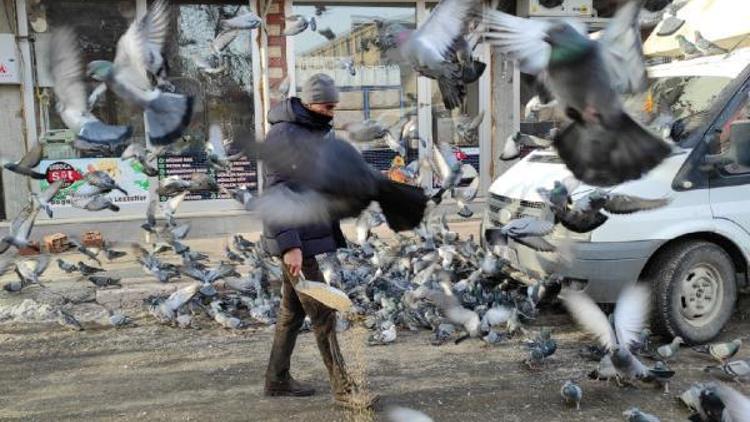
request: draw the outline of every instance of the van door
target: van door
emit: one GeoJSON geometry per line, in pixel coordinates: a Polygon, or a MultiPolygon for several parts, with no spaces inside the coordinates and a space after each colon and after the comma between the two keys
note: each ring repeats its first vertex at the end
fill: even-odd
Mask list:
{"type": "MultiPolygon", "coordinates": [[[[714,218],[724,218],[732,221],[741,227],[745,232],[750,233],[750,169],[735,162],[732,162],[712,170],[709,178],[711,206],[714,218]]],[[[719,153],[727,150],[730,146],[731,132],[731,124],[737,120],[750,118],[750,102],[747,95],[748,87],[743,88],[744,94],[731,106],[734,112],[729,114],[730,118],[715,128],[715,135],[710,148],[712,153],[719,153]]]]}

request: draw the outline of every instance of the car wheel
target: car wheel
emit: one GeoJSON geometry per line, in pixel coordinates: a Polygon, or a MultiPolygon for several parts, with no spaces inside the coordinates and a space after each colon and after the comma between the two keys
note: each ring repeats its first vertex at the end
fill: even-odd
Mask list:
{"type": "Polygon", "coordinates": [[[692,240],[680,243],[661,251],[654,263],[651,273],[654,292],[654,323],[656,331],[666,335],[681,336],[687,343],[694,344],[704,343],[716,337],[730,318],[734,309],[737,296],[736,273],[730,256],[718,245],[705,241],[692,240]]]}

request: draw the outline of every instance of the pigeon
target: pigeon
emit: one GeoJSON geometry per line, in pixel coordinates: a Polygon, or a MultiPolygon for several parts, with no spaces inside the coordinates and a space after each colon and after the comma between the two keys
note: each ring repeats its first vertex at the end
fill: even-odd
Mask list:
{"type": "Polygon", "coordinates": [[[18,249],[28,247],[39,251],[38,247],[31,243],[29,237],[33,228],[34,224],[39,212],[39,208],[32,200],[28,205],[24,207],[12,221],[10,226],[8,235],[0,239],[0,254],[4,253],[11,245],[18,249]]]}
{"type": "Polygon", "coordinates": [[[41,144],[37,143],[31,147],[25,155],[18,162],[7,162],[2,166],[6,169],[17,174],[29,177],[36,180],[42,180],[46,179],[46,175],[32,170],[38,166],[43,156],[43,148],[41,144]]]}
{"type": "Polygon", "coordinates": [[[93,275],[86,278],[97,287],[113,287],[111,286],[121,287],[120,282],[121,279],[104,276],[96,276],[93,275]]]}
{"type": "Polygon", "coordinates": [[[84,329],[78,320],[72,315],[66,311],[60,309],[58,313],[58,317],[57,321],[59,325],[74,331],[83,331],[84,329]]]}
{"type": "Polygon", "coordinates": [[[286,76],[277,83],[271,86],[271,97],[275,100],[280,102],[288,98],[290,90],[290,83],[289,78],[290,77],[286,76]]]}
{"type": "Polygon", "coordinates": [[[162,262],[153,254],[147,251],[138,245],[134,245],[137,257],[136,260],[146,272],[152,274],[161,283],[168,283],[170,279],[179,277],[179,271],[178,267],[172,264],[162,262]]]}
{"type": "Polygon", "coordinates": [[[324,5],[315,5],[315,15],[320,17],[321,16],[325,13],[327,12],[327,7],[324,5]]]}
{"type": "Polygon", "coordinates": [[[643,412],[635,406],[631,408],[626,410],[623,414],[628,422],[660,422],[660,419],[654,415],[643,412]]]}
{"type": "Polygon", "coordinates": [[[73,272],[78,271],[78,267],[74,264],[66,261],[62,259],[58,258],[57,261],[58,267],[63,271],[68,274],[72,273],[73,272]]]}
{"type": "MultiPolygon", "coordinates": [[[[457,298],[446,289],[446,292],[439,291],[435,290],[428,293],[428,299],[434,303],[443,313],[449,321],[459,326],[463,327],[466,333],[466,337],[477,338],[480,333],[480,319],[477,313],[461,306],[457,298]]],[[[461,339],[455,341],[458,343],[461,339]]]]}
{"type": "Polygon", "coordinates": [[[571,380],[567,380],[563,385],[561,389],[561,395],[566,402],[571,402],[575,403],[577,410],[580,410],[580,403],[582,399],[583,395],[583,391],[580,386],[571,380]]]}
{"type": "Polygon", "coordinates": [[[109,311],[109,317],[108,319],[111,325],[116,328],[121,328],[133,324],[132,319],[126,315],[118,312],[109,311]]]}
{"type": "Polygon", "coordinates": [[[368,344],[372,346],[375,345],[387,345],[392,343],[396,341],[397,335],[397,331],[395,325],[390,321],[386,321],[381,324],[379,329],[368,339],[368,344]]]}
{"type": "Polygon", "coordinates": [[[501,51],[519,60],[522,72],[536,75],[543,74],[553,93],[572,122],[557,134],[553,142],[561,158],[577,179],[589,185],[610,186],[637,179],[655,167],[672,152],[669,145],[637,123],[624,109],[620,94],[640,93],[647,88],[647,81],[637,17],[643,0],[630,0],[619,9],[598,41],[590,39],[583,29],[566,21],[534,20],[516,17],[497,11],[485,11],[485,22],[488,28],[484,38],[501,51]]]}
{"type": "Polygon", "coordinates": [[[87,75],[100,82],[106,83],[107,88],[112,90],[118,97],[144,110],[148,131],[148,139],[152,145],[167,145],[179,138],[190,122],[193,110],[193,97],[163,91],[159,88],[154,88],[150,77],[155,77],[161,86],[168,86],[165,79],[166,62],[161,52],[167,37],[169,25],[169,12],[166,0],[160,0],[153,4],[146,15],[132,23],[124,35],[118,40],[115,61],[96,60],[89,63],[87,67],[87,75]]]}
{"type": "Polygon", "coordinates": [[[128,192],[118,184],[116,182],[107,172],[99,170],[95,171],[92,171],[86,174],[85,179],[87,183],[100,189],[101,189],[101,193],[107,193],[113,190],[117,190],[121,192],[125,195],[128,195],[128,192]]]}
{"type": "MultiPolygon", "coordinates": [[[[685,20],[677,17],[676,15],[679,8],[673,1],[671,4],[666,7],[662,15],[662,18],[657,30],[657,35],[662,37],[674,35],[684,24],[685,20]]],[[[687,1],[683,1],[683,5],[687,3],[687,1]]]]}
{"type": "Polygon", "coordinates": [[[378,121],[369,119],[361,122],[353,122],[345,124],[342,128],[348,133],[351,140],[358,143],[365,143],[384,138],[389,132],[387,128],[381,125],[378,121]]]}
{"type": "Polygon", "coordinates": [[[50,39],[51,44],[49,50],[49,72],[52,78],[55,95],[57,99],[56,104],[57,112],[64,123],[77,136],[74,145],[77,149],[101,151],[110,153],[127,141],[133,135],[131,126],[111,125],[106,124],[91,113],[86,94],[86,88],[83,78],[83,70],[78,49],[76,36],[70,28],[61,28],[54,31],[50,39]]]}
{"type": "Polygon", "coordinates": [[[42,284],[39,279],[48,267],[50,260],[50,256],[48,255],[44,254],[35,259],[22,260],[16,264],[16,273],[21,280],[23,285],[36,284],[42,286],[42,284]]]}
{"type": "Polygon", "coordinates": [[[737,360],[733,360],[719,366],[707,366],[703,372],[719,374],[738,381],[744,381],[750,379],[750,360],[744,360],[741,359],[737,360]]]}
{"type": "Polygon", "coordinates": [[[103,251],[108,261],[112,261],[123,257],[127,255],[127,252],[123,251],[115,250],[111,248],[111,243],[105,241],[102,248],[102,253],[103,251]]]}
{"type": "Polygon", "coordinates": [[[164,202],[161,206],[161,211],[169,226],[175,226],[175,215],[177,210],[184,200],[188,193],[189,192],[185,191],[164,202]]]}
{"type": "Polygon", "coordinates": [[[552,145],[552,141],[551,141],[531,135],[525,134],[519,131],[517,131],[506,139],[500,159],[504,161],[514,160],[520,157],[521,151],[521,146],[536,148],[546,148],[552,145]]]}
{"type": "Polygon", "coordinates": [[[243,186],[238,187],[231,191],[232,197],[240,203],[244,208],[249,210],[253,205],[253,201],[254,197],[253,193],[247,186],[243,185],[243,186]]]}
{"type": "Polygon", "coordinates": [[[244,154],[228,155],[225,144],[225,140],[221,128],[218,124],[211,124],[209,128],[209,135],[208,142],[206,145],[207,161],[209,166],[222,171],[227,171],[231,170],[231,161],[235,160],[244,154]]]}
{"type": "Polygon", "coordinates": [[[261,158],[271,173],[282,174],[288,183],[271,186],[256,201],[255,207],[266,224],[287,224],[295,226],[313,223],[327,223],[334,220],[358,216],[373,201],[378,202],[388,225],[394,231],[411,230],[422,222],[428,199],[420,188],[392,181],[366,163],[361,154],[348,142],[331,136],[320,142],[311,142],[293,137],[287,137],[273,142],[246,142],[246,156],[253,158],[261,158]]]}
{"type": "Polygon", "coordinates": [[[736,390],[728,386],[721,384],[717,384],[713,389],[718,398],[724,406],[724,409],[721,415],[721,421],[746,421],[750,413],[750,399],[736,390]]]}
{"type": "Polygon", "coordinates": [[[370,236],[371,229],[372,229],[386,222],[385,221],[384,216],[379,212],[368,208],[363,211],[357,219],[355,224],[356,234],[356,239],[358,244],[363,244],[370,236]]]}
{"type": "Polygon", "coordinates": [[[330,27],[325,27],[327,28],[320,29],[316,32],[325,38],[330,41],[334,40],[336,37],[336,35],[330,27]]]}
{"type": "Polygon", "coordinates": [[[286,18],[286,22],[285,29],[283,32],[283,36],[294,36],[299,34],[310,28],[311,31],[316,31],[317,27],[316,21],[315,17],[307,18],[301,15],[291,15],[286,18]]]}
{"type": "Polygon", "coordinates": [[[50,201],[51,201],[61,188],[64,182],[65,181],[61,179],[56,181],[51,184],[40,194],[32,193],[31,197],[35,204],[41,209],[45,211],[49,218],[53,218],[53,213],[50,201]]]}
{"type": "Polygon", "coordinates": [[[141,144],[136,142],[131,142],[128,146],[122,153],[120,158],[123,160],[127,160],[134,159],[140,166],[140,171],[150,177],[155,177],[159,175],[158,169],[151,164],[156,160],[156,154],[146,149],[146,147],[141,144]]]}
{"type": "Polygon", "coordinates": [[[489,245],[499,245],[504,246],[508,244],[508,239],[512,239],[518,243],[540,252],[552,252],[556,250],[555,246],[546,241],[543,237],[551,233],[554,228],[554,224],[550,222],[533,217],[521,217],[510,221],[502,227],[496,228],[486,228],[484,235],[489,245]]]}
{"type": "Polygon", "coordinates": [[[695,46],[705,55],[714,55],[725,54],[729,51],[713,43],[707,39],[703,37],[699,30],[694,31],[695,39],[695,46]]]}
{"type": "Polygon", "coordinates": [[[741,338],[737,338],[729,342],[717,343],[693,347],[693,350],[699,353],[708,354],[721,363],[725,363],[737,354],[742,345],[742,341],[741,338]]]}
{"type": "Polygon", "coordinates": [[[119,212],[120,207],[113,203],[108,197],[101,195],[88,196],[90,197],[82,196],[73,196],[71,199],[71,205],[74,207],[94,212],[96,211],[109,210],[113,212],[119,212]]]}
{"type": "Polygon", "coordinates": [[[433,422],[433,419],[428,416],[422,412],[413,409],[402,407],[395,406],[387,409],[386,414],[387,421],[392,422],[433,422]]]}
{"type": "Polygon", "coordinates": [[[703,54],[696,45],[691,42],[682,34],[679,34],[675,36],[678,42],[680,52],[683,56],[684,59],[690,59],[703,56],[703,54]]]}
{"type": "Polygon", "coordinates": [[[263,20],[259,16],[252,12],[247,12],[228,19],[222,19],[220,22],[221,27],[224,29],[228,29],[251,30],[258,28],[263,25],[263,20]]]}
{"type": "Polygon", "coordinates": [[[353,59],[350,57],[345,57],[347,58],[343,58],[339,59],[337,64],[338,68],[342,69],[347,71],[350,76],[356,76],[357,73],[353,59]]]}
{"type": "Polygon", "coordinates": [[[442,0],[434,9],[425,22],[415,31],[403,31],[396,34],[395,43],[399,48],[402,56],[411,67],[421,75],[437,81],[446,109],[452,110],[461,106],[466,96],[466,84],[476,82],[486,69],[486,64],[472,57],[472,49],[464,37],[470,20],[480,7],[480,0],[442,0]]]}
{"type": "Polygon", "coordinates": [[[707,385],[700,383],[696,383],[690,387],[679,396],[679,400],[690,410],[694,412],[698,412],[701,407],[700,400],[700,396],[703,390],[707,388],[707,385]]]}
{"type": "Polygon", "coordinates": [[[648,318],[650,299],[649,289],[644,285],[632,285],[624,289],[618,298],[614,313],[614,330],[608,319],[594,301],[584,293],[580,291],[568,289],[561,293],[560,298],[573,319],[587,331],[594,335],[602,346],[606,348],[618,375],[625,380],[638,380],[663,385],[667,391],[666,380],[675,374],[669,369],[649,368],[639,361],[629,350],[629,345],[637,339],[638,334],[643,328],[648,318]]]}
{"type": "Polygon", "coordinates": [[[457,185],[461,179],[461,175],[462,165],[456,156],[453,147],[445,143],[434,143],[433,150],[430,160],[433,170],[436,174],[438,181],[441,190],[434,197],[440,195],[445,191],[451,189],[457,185]]]}
{"type": "Polygon", "coordinates": [[[97,253],[88,248],[81,242],[77,239],[71,236],[68,241],[70,245],[76,249],[80,253],[86,256],[90,259],[96,262],[101,265],[100,261],[97,257],[97,253]]]}
{"type": "Polygon", "coordinates": [[[103,268],[99,268],[86,265],[86,264],[81,261],[79,261],[76,267],[79,272],[84,276],[89,276],[100,272],[104,272],[105,270],[103,268]]]}
{"type": "Polygon", "coordinates": [[[684,344],[684,340],[680,336],[676,336],[671,343],[661,346],[656,349],[656,356],[662,360],[667,361],[674,358],[679,350],[681,344],[684,344]]]}
{"type": "Polygon", "coordinates": [[[231,261],[242,263],[244,262],[244,258],[235,252],[230,249],[229,246],[225,246],[225,250],[227,258],[231,261]]]}
{"type": "Polygon", "coordinates": [[[162,297],[151,297],[146,300],[149,312],[161,322],[166,323],[174,321],[176,317],[176,313],[178,309],[187,303],[197,294],[201,287],[200,283],[195,283],[177,290],[165,299],[162,297]]]}
{"type": "MultiPolygon", "coordinates": [[[[208,75],[216,75],[222,73],[227,69],[225,60],[223,55],[214,51],[222,46],[217,44],[223,39],[218,38],[226,36],[225,32],[221,32],[214,40],[211,45],[212,53],[204,57],[198,53],[192,54],[192,59],[199,71],[208,75]]],[[[232,35],[232,40],[234,40],[239,32],[238,30],[232,30],[230,31],[225,31],[232,35]]]]}
{"type": "Polygon", "coordinates": [[[481,110],[475,117],[463,116],[459,119],[455,127],[456,134],[458,138],[468,145],[478,145],[479,141],[479,128],[484,118],[484,110],[481,110]]]}

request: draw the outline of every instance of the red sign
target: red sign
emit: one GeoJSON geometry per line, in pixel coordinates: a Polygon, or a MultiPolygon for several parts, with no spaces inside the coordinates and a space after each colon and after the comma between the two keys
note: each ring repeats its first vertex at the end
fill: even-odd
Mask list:
{"type": "Polygon", "coordinates": [[[7,73],[7,71],[6,67],[2,64],[0,64],[0,73],[7,73]]]}
{"type": "Polygon", "coordinates": [[[82,179],[83,177],[74,167],[67,163],[63,162],[55,162],[48,167],[46,171],[46,179],[51,184],[58,180],[64,180],[62,187],[64,188],[70,186],[76,181],[82,179]]]}
{"type": "Polygon", "coordinates": [[[461,148],[456,147],[453,152],[454,152],[454,156],[460,161],[463,161],[467,159],[468,157],[469,156],[460,149],[461,148]]]}

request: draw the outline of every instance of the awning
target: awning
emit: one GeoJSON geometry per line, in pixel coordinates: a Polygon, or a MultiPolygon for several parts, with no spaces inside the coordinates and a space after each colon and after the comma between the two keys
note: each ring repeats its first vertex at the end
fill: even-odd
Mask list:
{"type": "Polygon", "coordinates": [[[750,6],[745,0],[692,0],[678,11],[676,16],[686,21],[676,33],[669,36],[658,36],[657,33],[663,22],[660,23],[644,43],[644,51],[647,56],[666,56],[677,57],[681,56],[676,35],[683,35],[691,42],[695,42],[695,30],[699,31],[703,37],[726,49],[733,49],[740,46],[750,46],[750,6]]]}

